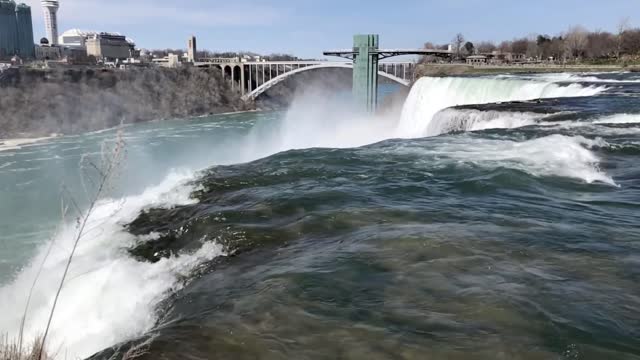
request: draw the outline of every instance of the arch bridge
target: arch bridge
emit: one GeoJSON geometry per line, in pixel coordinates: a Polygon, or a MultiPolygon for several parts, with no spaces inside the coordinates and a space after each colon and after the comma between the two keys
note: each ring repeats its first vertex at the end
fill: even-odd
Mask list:
{"type": "MultiPolygon", "coordinates": [[[[239,90],[245,99],[255,99],[269,89],[290,77],[303,72],[321,69],[333,69],[340,68],[353,69],[353,63],[345,61],[278,61],[244,62],[236,58],[213,58],[209,59],[202,59],[194,64],[199,67],[218,67],[222,72],[223,78],[231,82],[233,88],[239,90]]],[[[414,80],[415,62],[380,62],[378,66],[378,75],[407,87],[414,80]]]]}
{"type": "Polygon", "coordinates": [[[380,75],[405,85],[409,84],[414,77],[414,63],[402,63],[382,62],[381,60],[395,56],[412,55],[426,55],[450,58],[454,55],[451,46],[448,50],[428,49],[384,49],[379,47],[379,36],[375,34],[366,34],[353,36],[353,48],[341,50],[325,51],[323,55],[340,57],[349,60],[349,62],[298,61],[292,62],[243,62],[240,58],[230,59],[203,59],[206,61],[196,62],[195,66],[217,66],[222,70],[223,76],[231,81],[233,86],[241,92],[245,98],[255,98],[274,85],[297,73],[323,68],[353,68],[353,91],[354,99],[364,111],[372,112],[376,110],[378,98],[378,76],[380,75]]]}

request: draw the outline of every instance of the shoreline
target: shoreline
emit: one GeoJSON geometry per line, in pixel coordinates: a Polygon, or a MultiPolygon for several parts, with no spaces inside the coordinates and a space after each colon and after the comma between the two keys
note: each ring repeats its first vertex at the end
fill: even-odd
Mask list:
{"type": "Polygon", "coordinates": [[[0,152],[4,151],[13,150],[18,150],[27,145],[31,145],[39,142],[52,139],[57,138],[62,135],[53,135],[45,137],[23,138],[18,138],[0,139],[0,152]]]}

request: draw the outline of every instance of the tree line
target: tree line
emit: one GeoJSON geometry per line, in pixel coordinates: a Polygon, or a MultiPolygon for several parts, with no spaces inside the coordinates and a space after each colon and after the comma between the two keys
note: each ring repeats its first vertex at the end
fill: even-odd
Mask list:
{"type": "MultiPolygon", "coordinates": [[[[517,54],[524,55],[527,60],[566,62],[579,62],[583,61],[600,62],[640,61],[640,29],[629,26],[628,20],[622,20],[615,33],[600,30],[590,31],[580,25],[570,27],[566,32],[553,36],[545,34],[535,34],[498,43],[490,41],[482,41],[475,44],[466,40],[462,34],[457,34],[452,41],[451,46],[456,58],[461,59],[471,55],[480,54],[490,54],[496,52],[517,54]]],[[[450,45],[436,45],[428,41],[424,48],[445,49],[450,45]]]]}

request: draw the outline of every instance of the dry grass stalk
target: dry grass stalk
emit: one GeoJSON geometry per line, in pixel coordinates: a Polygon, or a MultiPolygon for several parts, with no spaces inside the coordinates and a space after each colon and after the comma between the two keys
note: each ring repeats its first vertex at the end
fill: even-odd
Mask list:
{"type": "MultiPolygon", "coordinates": [[[[99,201],[106,191],[113,176],[125,152],[125,144],[122,131],[118,130],[115,143],[112,149],[108,149],[103,144],[101,164],[97,165],[92,162],[85,162],[85,157],[81,161],[81,168],[86,171],[86,169],[93,169],[97,175],[95,179],[87,173],[87,178],[95,187],[95,193],[90,198],[89,207],[85,214],[78,217],[78,230],[61,279],[53,303],[42,339],[43,346],[40,347],[40,356],[35,359],[39,360],[43,359],[44,349],[58,301],[68,274],[69,269],[80,241],[85,236],[85,229],[88,223],[90,217],[99,201]]],[[[85,192],[88,193],[85,185],[85,192]]]]}
{"type": "Polygon", "coordinates": [[[52,360],[43,349],[42,337],[36,339],[30,346],[23,348],[22,344],[19,345],[18,342],[13,342],[9,340],[7,336],[2,336],[0,339],[0,360],[52,360]]]}
{"type": "MultiPolygon", "coordinates": [[[[63,187],[63,194],[67,194],[74,209],[78,212],[77,225],[77,230],[72,249],[68,257],[63,275],[60,281],[43,335],[36,338],[30,346],[24,346],[24,331],[30,303],[35,286],[38,281],[45,263],[49,256],[60,227],[56,230],[32,284],[25,307],[17,340],[10,340],[8,336],[0,336],[0,360],[52,360],[58,356],[45,352],[47,338],[59,298],[67,278],[68,272],[80,240],[92,230],[86,230],[91,215],[102,196],[108,191],[110,182],[115,175],[118,167],[126,153],[124,138],[122,131],[118,130],[115,142],[110,149],[103,143],[101,160],[99,164],[89,161],[84,156],[80,163],[83,174],[83,187],[89,200],[89,208],[83,215],[75,199],[67,189],[63,187]],[[95,189],[93,196],[89,196],[89,192],[84,181],[88,181],[95,189]]],[[[132,359],[145,354],[149,344],[145,342],[129,350],[125,355],[125,359],[132,359]]],[[[62,203],[62,224],[67,213],[68,208],[62,203]]]]}

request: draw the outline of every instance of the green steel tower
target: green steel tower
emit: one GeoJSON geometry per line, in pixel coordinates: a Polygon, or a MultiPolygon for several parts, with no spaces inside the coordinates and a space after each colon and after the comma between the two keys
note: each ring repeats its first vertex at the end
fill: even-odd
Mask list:
{"type": "Polygon", "coordinates": [[[369,112],[374,112],[377,106],[378,74],[378,57],[379,35],[354,35],[354,40],[353,51],[354,55],[353,62],[353,93],[354,101],[358,104],[362,104],[361,108],[369,112]]]}
{"type": "Polygon", "coordinates": [[[353,61],[353,94],[355,105],[364,111],[371,112],[375,112],[378,98],[378,83],[379,61],[390,57],[406,55],[430,55],[449,58],[453,56],[452,50],[424,49],[379,49],[379,36],[376,34],[369,35],[355,35],[353,48],[346,50],[336,50],[322,52],[326,56],[335,56],[345,58],[353,61]]]}

